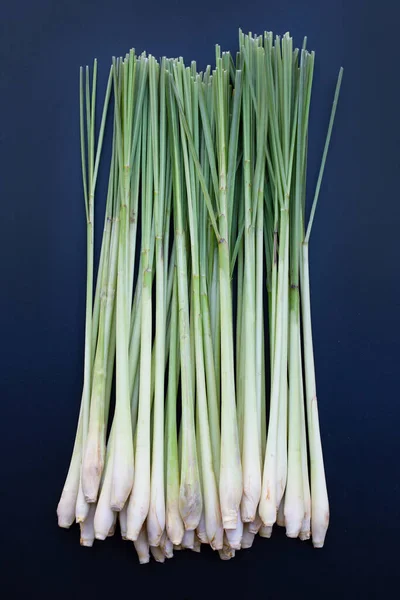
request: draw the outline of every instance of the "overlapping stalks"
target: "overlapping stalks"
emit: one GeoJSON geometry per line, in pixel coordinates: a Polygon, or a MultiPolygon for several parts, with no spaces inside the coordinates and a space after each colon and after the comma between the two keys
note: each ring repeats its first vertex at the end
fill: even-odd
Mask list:
{"type": "Polygon", "coordinates": [[[87,224],[87,272],[84,380],[81,407],[72,459],[57,511],[60,527],[68,527],[76,520],[80,525],[82,546],[115,533],[117,519],[123,539],[133,541],[141,563],[171,557],[174,549],[189,548],[196,551],[206,542],[226,560],[237,550],[250,547],[256,534],[270,538],[274,524],[286,527],[287,536],[312,541],[315,547],[322,547],[330,518],[318,416],[311,323],[308,245],[334,119],[342,75],[340,70],[311,216],[306,229],[306,184],[309,114],[315,53],[293,48],[291,36],[240,34],[237,57],[216,48],[216,68],[198,72],[195,62],[186,67],[182,59],[155,59],[152,55],[130,53],[112,62],[97,141],[95,124],[97,63],[80,83],[81,156],[87,224]],[[113,100],[113,138],[105,219],[96,288],[93,299],[94,265],[93,250],[96,185],[110,96],[113,100]],[[114,366],[116,377],[115,412],[109,415],[114,366]]]}

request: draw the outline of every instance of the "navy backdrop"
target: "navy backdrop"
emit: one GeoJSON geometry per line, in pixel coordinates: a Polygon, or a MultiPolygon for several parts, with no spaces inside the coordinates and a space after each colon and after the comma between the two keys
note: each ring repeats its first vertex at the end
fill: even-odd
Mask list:
{"type": "MultiPolygon", "coordinates": [[[[21,0],[1,3],[0,124],[1,272],[0,316],[1,322],[0,437],[3,448],[1,470],[1,531],[6,560],[2,584],[6,599],[48,593],[60,598],[135,597],[139,590],[150,598],[163,593],[165,598],[186,599],[258,596],[271,598],[331,596],[381,598],[398,571],[396,538],[400,537],[399,444],[399,387],[396,381],[399,361],[399,195],[399,77],[396,27],[400,12],[390,0],[371,2],[358,0],[200,1],[90,2],[79,0],[21,0]],[[252,549],[238,554],[234,561],[223,563],[210,551],[178,553],[168,564],[139,567],[132,544],[113,538],[90,549],[80,548],[78,529],[58,530],[55,512],[70,456],[81,394],[83,358],[85,258],[85,220],[81,186],[78,114],[78,67],[98,57],[100,90],[104,88],[111,56],[125,53],[131,46],[155,54],[196,59],[201,67],[214,59],[214,43],[236,50],[238,30],[291,32],[299,45],[306,33],[309,47],[317,51],[311,118],[309,169],[310,182],[314,182],[322,149],[338,68],[345,67],[341,97],[310,249],[313,317],[321,423],[331,506],[331,524],[324,549],[316,552],[310,544],[286,539],[281,530],[270,540],[257,540],[252,549]]],[[[100,176],[99,198],[106,184],[104,175],[100,176]]]]}

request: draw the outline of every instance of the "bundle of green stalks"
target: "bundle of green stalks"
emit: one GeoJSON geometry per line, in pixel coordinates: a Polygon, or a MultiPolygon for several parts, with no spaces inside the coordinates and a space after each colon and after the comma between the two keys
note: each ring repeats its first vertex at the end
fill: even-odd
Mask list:
{"type": "Polygon", "coordinates": [[[285,528],[288,537],[312,540],[314,547],[323,547],[330,518],[318,415],[311,321],[308,247],[342,79],[340,70],[314,199],[308,221],[306,217],[306,185],[309,117],[315,52],[294,48],[290,34],[274,37],[269,31],[260,36],[240,32],[237,56],[216,48],[216,64],[199,73],[194,62],[187,67],[181,58],[156,60],[152,55],[130,53],[112,61],[99,128],[96,124],[97,65],[80,72],[80,123],[82,168],[87,227],[87,271],[84,379],[79,420],[71,462],[57,511],[59,526],[67,528],[75,521],[80,524],[82,546],[115,534],[118,520],[122,538],[133,542],[141,563],[173,557],[173,551],[187,548],[197,552],[207,543],[225,560],[232,558],[237,550],[251,547],[255,535],[270,538],[275,524],[285,528]],[[113,106],[113,131],[106,210],[96,285],[94,265],[94,224],[97,182],[107,116],[113,106]],[[110,399],[115,370],[115,410],[110,415],[110,399]]]}

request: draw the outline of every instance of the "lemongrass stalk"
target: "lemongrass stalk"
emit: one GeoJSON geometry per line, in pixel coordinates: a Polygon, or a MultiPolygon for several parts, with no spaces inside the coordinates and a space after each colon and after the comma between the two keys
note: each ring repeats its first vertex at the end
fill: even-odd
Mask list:
{"type": "Polygon", "coordinates": [[[88,514],[84,522],[80,522],[80,545],[86,547],[92,547],[94,542],[95,537],[94,528],[94,516],[96,509],[96,503],[92,503],[89,508],[88,514]]]}
{"type": "Polygon", "coordinates": [[[180,363],[179,359],[178,336],[178,295],[176,269],[174,268],[175,274],[172,298],[171,315],[171,331],[169,351],[168,383],[167,394],[166,431],[166,521],[166,528],[168,536],[175,546],[181,543],[184,532],[184,525],[179,510],[179,465],[177,431],[177,414],[176,416],[179,371],[180,363]]]}
{"type": "Polygon", "coordinates": [[[135,549],[137,553],[140,564],[147,564],[150,560],[150,549],[148,541],[147,533],[147,529],[145,525],[144,525],[141,530],[138,537],[134,542],[135,549]]]}
{"type": "Polygon", "coordinates": [[[112,225],[111,201],[114,190],[114,162],[115,139],[113,139],[113,152],[111,161],[105,227],[103,237],[104,247],[102,271],[102,283],[97,344],[93,368],[93,376],[89,423],[87,438],[82,467],[82,485],[86,502],[94,502],[97,498],[102,472],[104,467],[106,430],[108,415],[105,396],[107,369],[107,357],[108,353],[112,311],[114,303],[114,294],[108,299],[110,288],[114,284],[112,269],[116,270],[116,241],[118,237],[118,227],[112,225]],[[113,244],[111,247],[111,239],[113,233],[113,244]]]}
{"type": "MultiPolygon", "coordinates": [[[[86,439],[89,422],[90,398],[92,359],[91,345],[92,341],[92,311],[93,279],[94,223],[94,209],[93,205],[94,195],[91,189],[93,173],[90,153],[94,136],[94,128],[91,124],[90,97],[89,88],[89,68],[86,66],[86,104],[87,108],[86,114],[88,156],[88,180],[86,172],[86,157],[83,108],[84,99],[83,82],[83,71],[81,66],[80,73],[80,121],[81,143],[82,173],[86,213],[86,291],[85,343],[84,376],[82,399],[82,432],[80,456],[80,474],[75,509],[75,515],[77,522],[83,522],[89,513],[89,506],[86,501],[83,493],[81,472],[82,468],[81,462],[86,443],[86,439]]],[[[93,84],[95,81],[97,70],[97,60],[93,66],[93,84]]]]}
{"type": "MultiPolygon", "coordinates": [[[[105,418],[105,394],[106,368],[104,336],[104,289],[102,290],[103,299],[99,325],[98,346],[93,368],[93,379],[88,433],[82,466],[82,486],[86,502],[91,503],[96,501],[102,473],[104,465],[105,449],[105,431],[106,427],[105,418]]],[[[108,274],[105,268],[105,280],[108,274]]]]}
{"type": "Polygon", "coordinates": [[[311,499],[311,525],[312,539],[314,547],[319,548],[323,546],[329,522],[329,505],[326,482],[318,413],[312,335],[308,249],[308,243],[303,243],[302,248],[301,293],[305,375],[309,449],[310,453],[311,499]]]}
{"type": "MultiPolygon", "coordinates": [[[[243,162],[245,214],[244,218],[245,226],[244,240],[245,244],[244,286],[245,302],[245,337],[244,376],[245,394],[243,418],[243,438],[242,457],[243,479],[243,494],[241,502],[241,516],[244,522],[250,522],[254,520],[261,492],[260,437],[260,415],[257,404],[256,355],[256,312],[255,289],[255,233],[253,219],[253,208],[254,204],[251,192],[252,183],[251,128],[251,116],[250,91],[247,82],[249,75],[246,70],[247,75],[243,89],[243,112],[242,116],[243,128],[243,162]]],[[[257,125],[262,136],[265,128],[260,121],[257,125]]],[[[263,155],[264,140],[262,140],[261,151],[263,155]]],[[[261,163],[258,159],[257,166],[261,163]]]]}
{"type": "MultiPolygon", "coordinates": [[[[207,402],[202,321],[200,293],[199,237],[206,232],[198,232],[198,200],[196,196],[195,173],[195,167],[189,160],[189,155],[183,125],[181,133],[187,196],[189,228],[191,244],[193,301],[192,313],[194,330],[193,334],[195,358],[192,364],[195,368],[196,396],[197,404],[200,465],[200,472],[203,490],[203,499],[207,536],[212,549],[221,549],[223,542],[223,532],[217,487],[213,463],[207,402]]],[[[176,71],[178,88],[183,84],[179,77],[183,77],[184,102],[190,130],[196,135],[195,122],[191,114],[198,115],[198,102],[197,87],[192,84],[189,69],[184,73],[182,68],[180,73],[176,71]]]]}
{"type": "MultiPolygon", "coordinates": [[[[83,115],[83,87],[82,68],[80,72],[80,101],[81,141],[82,171],[85,181],[84,186],[87,226],[87,270],[86,303],[85,346],[83,406],[82,417],[83,421],[82,438],[82,458],[85,451],[89,425],[90,402],[91,392],[93,357],[92,353],[93,323],[92,319],[93,303],[94,239],[94,201],[98,168],[102,147],[106,117],[111,89],[112,75],[113,71],[111,68],[105,99],[95,158],[95,117],[97,70],[97,63],[95,59],[93,69],[91,99],[90,94],[89,67],[86,68],[86,112],[88,159],[87,178],[86,185],[86,169],[83,115]]],[[[84,495],[82,477],[82,466],[76,504],[75,514],[77,522],[83,522],[88,515],[89,507],[84,495]]]]}
{"type": "Polygon", "coordinates": [[[308,88],[311,84],[309,78],[313,68],[314,56],[303,50],[301,54],[300,70],[296,154],[295,189],[294,201],[291,208],[290,284],[289,307],[289,416],[288,451],[288,470],[284,509],[286,526],[286,533],[288,537],[298,537],[301,529],[305,513],[305,504],[303,484],[302,453],[302,415],[303,393],[301,386],[301,372],[302,368],[300,340],[300,307],[299,278],[302,204],[305,182],[304,168],[306,151],[309,103],[308,88]]]}
{"type": "Polygon", "coordinates": [[[329,524],[329,505],[326,482],[319,422],[314,358],[312,334],[308,244],[318,199],[336,111],[343,73],[342,67],[339,73],[322,160],[309,221],[306,234],[301,249],[300,273],[301,283],[301,298],[305,376],[307,417],[310,460],[311,490],[311,528],[313,545],[317,548],[323,547],[327,529],[329,524]]]}
{"type": "MultiPolygon", "coordinates": [[[[220,461],[220,414],[219,395],[217,386],[216,367],[213,343],[213,332],[211,322],[208,273],[211,260],[208,255],[210,251],[209,244],[209,234],[207,208],[201,193],[200,185],[197,190],[200,235],[199,241],[200,294],[203,338],[205,373],[206,377],[208,412],[213,464],[216,481],[219,481],[220,461]]],[[[206,186],[211,187],[211,171],[208,161],[206,151],[207,141],[203,131],[200,144],[200,159],[204,174],[206,186]]],[[[202,90],[199,76],[197,76],[194,85],[198,98],[202,99],[202,90]]],[[[218,282],[217,275],[215,280],[217,288],[218,282]]],[[[219,334],[217,330],[218,343],[219,345],[219,334]]],[[[214,314],[214,326],[216,318],[214,314]]]]}
{"type": "Polygon", "coordinates": [[[151,387],[152,375],[151,371],[152,359],[152,266],[150,262],[150,242],[153,205],[153,171],[152,148],[152,124],[146,100],[144,105],[143,142],[142,158],[143,162],[142,172],[143,178],[142,209],[142,271],[141,276],[142,286],[141,309],[140,370],[139,379],[139,404],[135,450],[135,477],[128,507],[128,539],[136,540],[149,511],[150,499],[150,465],[151,443],[150,433],[151,413],[151,387]]]}
{"type": "Polygon", "coordinates": [[[149,57],[150,107],[154,185],[154,211],[156,242],[156,312],[155,335],[155,379],[153,436],[150,503],[147,520],[148,536],[150,545],[158,546],[165,527],[165,498],[164,473],[164,399],[166,316],[164,252],[165,202],[166,156],[166,116],[165,93],[165,59],[162,63],[160,74],[158,65],[153,57],[149,57]]]}
{"type": "Polygon", "coordinates": [[[219,182],[219,195],[218,202],[219,214],[218,225],[219,229],[218,246],[219,268],[219,284],[221,331],[221,459],[219,485],[220,501],[224,529],[235,529],[241,520],[238,515],[243,489],[242,473],[237,423],[234,366],[233,323],[232,306],[232,295],[230,275],[230,259],[227,193],[227,166],[226,145],[227,117],[224,99],[227,90],[220,57],[217,50],[217,68],[213,83],[216,87],[217,105],[216,103],[217,123],[219,182]]]}
{"type": "Polygon", "coordinates": [[[255,534],[250,531],[249,528],[250,524],[249,522],[244,524],[243,534],[241,542],[241,549],[246,549],[250,548],[253,544],[255,536],[255,534]]]}
{"type": "Polygon", "coordinates": [[[116,383],[115,430],[110,503],[112,509],[118,511],[122,509],[129,495],[133,485],[134,465],[133,446],[131,420],[131,403],[129,393],[129,340],[128,336],[130,319],[130,304],[128,297],[129,276],[128,274],[129,260],[128,254],[129,240],[130,188],[131,163],[129,159],[131,132],[122,118],[120,103],[120,90],[129,75],[129,60],[125,59],[120,68],[120,81],[118,82],[114,67],[114,77],[116,124],[116,136],[120,177],[120,190],[121,194],[120,211],[120,222],[118,256],[118,269],[116,311],[116,383]]]}
{"type": "Polygon", "coordinates": [[[277,473],[278,451],[280,468],[279,475],[280,479],[285,480],[284,470],[286,450],[284,442],[285,438],[284,424],[285,404],[285,389],[287,376],[286,355],[287,344],[286,332],[288,317],[287,299],[288,291],[287,271],[289,263],[289,217],[291,170],[293,161],[296,120],[289,127],[285,125],[279,133],[279,123],[284,119],[290,119],[291,96],[292,56],[291,52],[286,52],[286,43],[290,49],[291,41],[288,35],[284,37],[283,45],[285,49],[282,62],[279,46],[275,54],[275,78],[272,72],[272,34],[265,34],[264,41],[266,64],[267,83],[276,94],[267,94],[268,105],[270,144],[274,186],[275,190],[274,199],[274,220],[274,240],[272,274],[272,286],[276,285],[276,302],[271,297],[270,324],[272,318],[271,355],[271,395],[270,412],[263,478],[263,488],[259,510],[264,525],[271,526],[275,523],[278,506],[277,498],[282,486],[277,489],[278,471],[277,473]],[[277,275],[274,274],[276,259],[277,241],[275,232],[279,229],[279,254],[277,275]],[[287,131],[291,132],[290,147],[288,146],[287,131]],[[283,388],[283,397],[280,395],[283,388]],[[285,151],[289,147],[290,152],[285,151]]]}
{"type": "MultiPolygon", "coordinates": [[[[301,402],[301,454],[302,470],[303,486],[304,508],[304,514],[299,535],[300,540],[305,541],[311,538],[311,503],[310,486],[308,468],[307,443],[306,432],[306,426],[304,389],[303,374],[302,369],[300,369],[300,379],[299,383],[301,402]]],[[[302,358],[301,338],[299,334],[298,342],[300,359],[303,365],[302,358]]]]}
{"type": "Polygon", "coordinates": [[[186,531],[196,529],[200,519],[202,510],[202,501],[194,425],[194,404],[192,374],[190,342],[189,309],[187,272],[188,270],[184,223],[181,171],[181,158],[180,153],[177,110],[173,96],[171,74],[168,78],[168,114],[173,175],[175,240],[175,246],[177,270],[179,317],[179,331],[181,372],[182,406],[181,439],[182,445],[179,507],[186,531]]]}

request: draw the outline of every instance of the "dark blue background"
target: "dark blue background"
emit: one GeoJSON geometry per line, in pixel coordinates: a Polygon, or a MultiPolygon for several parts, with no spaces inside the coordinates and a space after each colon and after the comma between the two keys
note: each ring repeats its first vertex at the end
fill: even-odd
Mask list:
{"type": "MultiPolygon", "coordinates": [[[[381,598],[398,571],[400,522],[399,465],[399,317],[399,92],[398,25],[400,13],[394,2],[350,0],[312,1],[145,1],[88,2],[76,0],[21,0],[1,5],[0,107],[1,288],[0,301],[1,336],[0,419],[2,453],[1,476],[1,543],[6,555],[6,573],[1,585],[7,599],[48,593],[58,598],[135,597],[139,590],[148,597],[187,599],[256,596],[267,598],[308,597],[381,598]],[[331,505],[331,524],[323,551],[274,532],[272,540],[257,540],[252,550],[239,553],[233,562],[223,563],[210,551],[181,553],[166,564],[139,567],[132,545],[113,538],[90,549],[80,548],[78,529],[58,530],[55,511],[65,476],[75,431],[82,381],[84,319],[85,225],[80,172],[78,116],[78,67],[98,57],[100,90],[106,82],[111,56],[125,53],[129,48],[197,60],[201,67],[214,60],[214,43],[236,51],[238,26],[247,31],[291,32],[299,45],[305,33],[317,57],[311,117],[309,176],[313,184],[320,157],[338,68],[345,66],[342,92],[310,249],[314,332],[321,422],[331,505]]],[[[99,193],[106,181],[101,175],[99,193]]]]}

